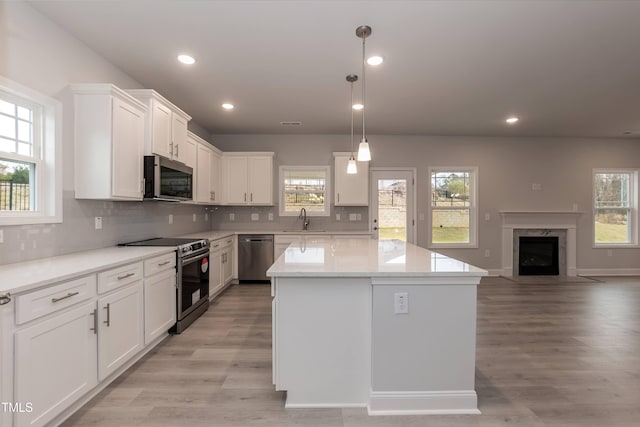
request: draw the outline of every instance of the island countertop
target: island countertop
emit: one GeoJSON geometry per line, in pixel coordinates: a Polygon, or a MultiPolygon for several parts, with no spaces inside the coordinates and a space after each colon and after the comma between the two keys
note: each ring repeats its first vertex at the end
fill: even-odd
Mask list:
{"type": "Polygon", "coordinates": [[[337,238],[314,238],[292,243],[266,273],[269,277],[369,277],[404,276],[410,277],[427,276],[486,276],[488,271],[438,253],[398,240],[384,240],[337,238]]]}

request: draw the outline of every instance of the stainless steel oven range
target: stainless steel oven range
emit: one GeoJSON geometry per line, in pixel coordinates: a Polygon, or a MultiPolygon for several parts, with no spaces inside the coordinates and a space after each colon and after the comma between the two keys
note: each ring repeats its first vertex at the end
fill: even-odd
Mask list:
{"type": "Polygon", "coordinates": [[[188,238],[155,238],[146,240],[122,244],[126,246],[176,246],[177,262],[177,322],[169,331],[179,334],[208,309],[209,303],[209,243],[208,239],[188,238]]]}

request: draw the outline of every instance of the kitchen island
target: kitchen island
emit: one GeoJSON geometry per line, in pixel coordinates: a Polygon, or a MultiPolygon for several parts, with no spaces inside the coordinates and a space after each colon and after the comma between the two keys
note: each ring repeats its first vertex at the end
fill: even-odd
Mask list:
{"type": "Polygon", "coordinates": [[[287,390],[286,407],[367,407],[370,414],[478,414],[477,397],[474,389],[476,328],[476,290],[481,277],[487,274],[485,270],[428,250],[396,240],[372,240],[341,238],[308,238],[292,244],[266,273],[272,278],[273,316],[273,381],[277,390],[287,390]]]}

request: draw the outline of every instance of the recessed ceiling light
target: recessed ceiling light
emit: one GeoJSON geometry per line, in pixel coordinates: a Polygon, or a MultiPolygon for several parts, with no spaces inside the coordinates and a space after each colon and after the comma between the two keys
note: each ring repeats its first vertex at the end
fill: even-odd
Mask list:
{"type": "Polygon", "coordinates": [[[510,117],[506,119],[506,122],[510,124],[511,124],[515,123],[519,121],[519,118],[517,117],[510,117]]]}
{"type": "Polygon", "coordinates": [[[231,110],[234,109],[234,105],[230,103],[223,103],[222,105],[222,109],[223,108],[227,110],[231,110]]]}
{"type": "Polygon", "coordinates": [[[361,110],[365,107],[362,104],[358,103],[357,104],[353,104],[352,108],[355,110],[361,110]]]}
{"type": "Polygon", "coordinates": [[[195,63],[196,62],[194,58],[192,56],[184,54],[180,54],[177,59],[182,63],[187,65],[191,65],[195,63]]]}
{"type": "Polygon", "coordinates": [[[380,56],[372,56],[367,59],[367,63],[370,65],[374,66],[379,65],[383,62],[383,58],[380,56]]]}

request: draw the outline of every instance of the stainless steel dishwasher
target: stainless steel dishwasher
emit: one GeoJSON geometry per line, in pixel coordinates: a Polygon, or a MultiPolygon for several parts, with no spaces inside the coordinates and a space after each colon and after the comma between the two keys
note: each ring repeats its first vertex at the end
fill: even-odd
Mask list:
{"type": "Polygon", "coordinates": [[[269,281],[269,277],[266,276],[266,272],[274,261],[274,240],[273,235],[264,235],[239,235],[238,244],[238,278],[240,282],[269,281]]]}

